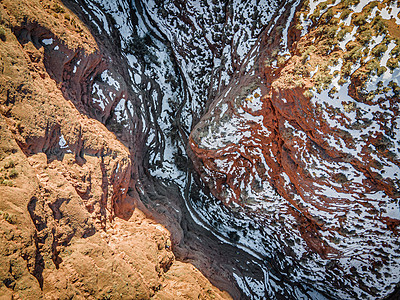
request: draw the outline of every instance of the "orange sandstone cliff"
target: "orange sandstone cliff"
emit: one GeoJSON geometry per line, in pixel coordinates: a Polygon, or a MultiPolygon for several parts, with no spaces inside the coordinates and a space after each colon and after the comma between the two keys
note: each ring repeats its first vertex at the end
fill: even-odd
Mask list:
{"type": "MultiPolygon", "coordinates": [[[[59,1],[7,1],[0,3],[0,262],[0,295],[2,299],[181,299],[185,298],[220,299],[230,298],[228,294],[217,289],[191,264],[177,261],[171,249],[170,233],[161,225],[150,219],[140,210],[133,177],[136,167],[129,150],[102,124],[88,115],[84,108],[72,103],[80,103],[87,93],[84,89],[88,82],[107,68],[112,71],[110,59],[81,21],[59,1]],[[77,69],[71,65],[79,61],[77,69]]],[[[128,91],[123,80],[119,77],[119,90],[108,87],[113,95],[111,101],[127,97],[128,91]]]]}

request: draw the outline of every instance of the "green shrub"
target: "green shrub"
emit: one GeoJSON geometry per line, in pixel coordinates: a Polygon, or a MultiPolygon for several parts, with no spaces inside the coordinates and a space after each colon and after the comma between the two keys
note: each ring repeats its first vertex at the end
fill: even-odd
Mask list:
{"type": "Polygon", "coordinates": [[[344,9],[341,15],[340,14],[340,19],[343,20],[347,18],[351,12],[352,11],[348,9],[344,9]]]}
{"type": "Polygon", "coordinates": [[[305,97],[311,99],[313,97],[313,93],[309,90],[306,90],[303,94],[305,97]]]}
{"type": "Polygon", "coordinates": [[[303,29],[302,25],[298,23],[297,23],[295,27],[296,29],[297,30],[302,31],[303,29]]]}
{"type": "Polygon", "coordinates": [[[4,212],[3,215],[4,220],[11,224],[15,224],[17,220],[16,221],[16,216],[14,215],[12,215],[6,212],[4,212]]]}
{"type": "Polygon", "coordinates": [[[328,95],[331,97],[329,98],[333,98],[336,93],[338,92],[336,88],[337,87],[333,87],[328,93],[328,95]]]}
{"type": "Polygon", "coordinates": [[[372,31],[368,29],[362,32],[362,33],[357,36],[359,37],[357,37],[359,41],[362,45],[367,46],[371,40],[372,36],[372,31]]]}
{"type": "Polygon", "coordinates": [[[320,15],[320,11],[317,7],[317,9],[315,9],[313,13],[310,17],[310,18],[314,24],[317,20],[317,17],[318,19],[320,15]]]}
{"type": "Polygon", "coordinates": [[[392,70],[396,68],[398,68],[399,64],[398,66],[398,60],[395,58],[389,58],[386,65],[387,65],[388,68],[392,70]]]}
{"type": "Polygon", "coordinates": [[[15,162],[12,160],[10,160],[10,161],[6,163],[4,167],[5,169],[14,168],[15,166],[15,162]]]}
{"type": "Polygon", "coordinates": [[[8,177],[12,179],[17,177],[18,175],[18,173],[15,168],[14,168],[10,170],[8,177]]]}
{"type": "Polygon", "coordinates": [[[386,45],[381,43],[382,44],[380,44],[374,48],[373,48],[371,52],[372,52],[372,53],[375,57],[379,57],[387,50],[387,46],[386,45]]]}
{"type": "Polygon", "coordinates": [[[341,71],[344,76],[344,77],[348,77],[350,74],[352,65],[354,65],[351,62],[347,62],[347,63],[343,65],[341,71]]]}
{"type": "Polygon", "coordinates": [[[57,13],[64,13],[65,11],[65,9],[59,5],[58,4],[54,4],[52,8],[53,11],[57,13]]]}
{"type": "Polygon", "coordinates": [[[3,186],[4,185],[8,186],[13,187],[14,185],[12,181],[7,179],[5,179],[0,182],[3,186]]]}
{"type": "Polygon", "coordinates": [[[387,68],[384,66],[382,66],[378,68],[377,71],[377,75],[380,76],[387,71],[387,68]]]}
{"type": "Polygon", "coordinates": [[[364,25],[367,21],[366,18],[366,14],[362,13],[354,17],[353,18],[352,20],[354,25],[360,26],[364,25]]]}
{"type": "Polygon", "coordinates": [[[395,95],[399,95],[400,93],[400,88],[397,84],[397,83],[392,81],[390,82],[389,82],[388,86],[392,88],[392,90],[395,95]]]}
{"type": "Polygon", "coordinates": [[[359,0],[343,0],[342,3],[343,7],[347,7],[346,8],[352,5],[358,4],[361,1],[359,0]]]}
{"type": "Polygon", "coordinates": [[[334,13],[333,9],[331,8],[329,8],[325,14],[325,18],[327,22],[328,21],[333,17],[334,13]]]}
{"type": "Polygon", "coordinates": [[[337,34],[337,38],[339,41],[343,41],[344,40],[344,36],[348,33],[348,30],[346,29],[341,29],[337,34]]]}
{"type": "Polygon", "coordinates": [[[379,63],[376,59],[371,59],[368,63],[366,67],[368,71],[369,70],[371,72],[375,70],[379,67],[380,64],[379,63]]]}
{"type": "Polygon", "coordinates": [[[398,43],[393,49],[391,52],[392,57],[393,56],[397,56],[400,52],[400,46],[398,43]]]}
{"type": "Polygon", "coordinates": [[[356,62],[358,60],[362,57],[362,47],[360,46],[356,46],[350,51],[349,51],[344,54],[344,58],[347,60],[351,60],[352,62],[356,62]]]}
{"type": "Polygon", "coordinates": [[[0,27],[0,38],[3,42],[6,41],[6,33],[5,29],[1,26],[0,27]]]}
{"type": "Polygon", "coordinates": [[[372,25],[376,32],[381,33],[386,29],[386,25],[383,19],[379,16],[375,17],[372,23],[372,25]]]}
{"type": "Polygon", "coordinates": [[[338,81],[338,84],[342,86],[344,84],[347,82],[344,78],[340,78],[338,81]]]}

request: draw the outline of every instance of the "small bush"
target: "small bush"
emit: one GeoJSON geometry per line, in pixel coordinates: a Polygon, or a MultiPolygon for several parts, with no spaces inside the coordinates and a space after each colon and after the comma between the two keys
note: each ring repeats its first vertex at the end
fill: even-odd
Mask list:
{"type": "Polygon", "coordinates": [[[12,181],[7,179],[5,179],[0,182],[3,186],[4,185],[8,186],[13,187],[14,185],[12,181]]]}
{"type": "Polygon", "coordinates": [[[16,221],[16,217],[17,216],[13,215],[10,214],[6,212],[2,214],[4,215],[3,216],[4,220],[11,224],[15,224],[17,220],[16,221]]]}
{"type": "Polygon", "coordinates": [[[386,65],[387,65],[388,68],[392,70],[396,68],[398,68],[399,64],[398,66],[398,60],[395,58],[389,58],[386,65]]]}
{"type": "Polygon", "coordinates": [[[340,19],[343,20],[344,20],[348,17],[351,12],[352,11],[348,9],[344,9],[341,15],[340,14],[340,19]]]}
{"type": "Polygon", "coordinates": [[[400,87],[394,82],[392,81],[387,85],[392,88],[392,90],[395,95],[399,95],[400,93],[400,87]]]}
{"type": "Polygon", "coordinates": [[[313,97],[313,93],[309,90],[306,90],[303,94],[305,97],[311,99],[313,97]]]}
{"type": "Polygon", "coordinates": [[[394,56],[398,55],[400,52],[400,45],[398,45],[391,51],[391,55],[394,56]]]}
{"type": "Polygon", "coordinates": [[[343,102],[342,105],[345,112],[349,113],[356,110],[356,106],[354,102],[343,102]]]}
{"type": "Polygon", "coordinates": [[[353,18],[353,24],[358,25],[356,26],[361,26],[365,24],[367,22],[366,18],[366,14],[361,13],[361,14],[358,15],[353,18]]]}
{"type": "Polygon", "coordinates": [[[340,78],[338,81],[338,84],[342,86],[344,84],[347,82],[344,78],[340,78]]]}
{"type": "Polygon", "coordinates": [[[381,33],[386,29],[386,25],[382,17],[378,16],[376,17],[375,17],[372,23],[374,25],[372,25],[376,32],[381,33]]]}
{"type": "Polygon", "coordinates": [[[348,30],[344,29],[341,29],[337,34],[337,38],[339,41],[343,41],[344,40],[344,36],[348,33],[348,30]]]}
{"type": "Polygon", "coordinates": [[[65,9],[59,5],[58,4],[54,4],[52,8],[53,11],[57,13],[64,13],[65,11],[65,9]]]}
{"type": "Polygon", "coordinates": [[[350,74],[352,65],[354,65],[351,62],[347,62],[347,63],[343,65],[341,71],[344,76],[344,77],[348,77],[350,74]]]}
{"type": "Polygon", "coordinates": [[[387,71],[387,68],[384,66],[382,66],[378,68],[377,71],[377,75],[380,76],[387,71]]]}
{"type": "Polygon", "coordinates": [[[387,50],[387,46],[384,44],[380,44],[377,46],[373,49],[372,48],[372,53],[375,57],[379,57],[387,50]]]}
{"type": "Polygon", "coordinates": [[[285,64],[286,60],[284,56],[278,56],[277,61],[278,66],[281,67],[285,64]]]}
{"type": "Polygon", "coordinates": [[[15,162],[12,160],[10,160],[10,161],[6,163],[4,167],[5,169],[14,168],[15,166],[15,162]]]}
{"type": "Polygon", "coordinates": [[[362,45],[367,46],[371,40],[372,38],[372,31],[370,30],[366,30],[357,36],[358,39],[362,45]]]}
{"type": "Polygon", "coordinates": [[[336,93],[338,92],[336,88],[337,87],[333,87],[328,93],[329,97],[332,98],[333,98],[336,93]]]}
{"type": "Polygon", "coordinates": [[[6,41],[6,33],[5,29],[1,26],[0,27],[0,38],[3,42],[6,41]]]}
{"type": "Polygon", "coordinates": [[[344,54],[344,58],[353,62],[356,62],[358,60],[362,57],[362,47],[358,46],[349,51],[344,54]]]}
{"type": "Polygon", "coordinates": [[[18,173],[14,167],[12,170],[11,168],[11,172],[10,170],[8,177],[12,179],[17,177],[18,175],[18,173]]]}
{"type": "Polygon", "coordinates": [[[373,59],[369,61],[366,68],[371,72],[377,69],[378,67],[379,69],[379,65],[380,65],[378,61],[375,59],[373,59]]]}

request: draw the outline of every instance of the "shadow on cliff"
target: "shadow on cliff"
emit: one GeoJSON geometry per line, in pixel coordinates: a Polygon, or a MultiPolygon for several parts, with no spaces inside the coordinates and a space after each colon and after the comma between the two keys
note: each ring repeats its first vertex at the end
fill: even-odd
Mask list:
{"type": "MultiPolygon", "coordinates": [[[[253,258],[234,247],[220,242],[210,233],[194,221],[177,186],[157,180],[150,175],[145,165],[146,158],[145,133],[142,132],[143,126],[137,115],[132,115],[128,128],[135,128],[130,131],[115,127],[112,121],[113,115],[112,111],[123,95],[132,97],[134,103],[136,98],[129,86],[131,84],[123,58],[114,54],[122,51],[113,42],[106,38],[97,36],[98,50],[88,54],[82,49],[70,49],[50,31],[36,23],[26,23],[13,30],[21,45],[32,43],[36,50],[43,49],[44,53],[43,62],[48,73],[57,84],[66,99],[70,101],[80,113],[103,123],[130,150],[132,163],[131,176],[131,183],[126,196],[116,197],[113,208],[116,217],[128,220],[136,207],[144,211],[147,215],[165,226],[170,232],[173,243],[172,249],[177,259],[192,263],[215,285],[221,289],[226,290],[236,299],[245,297],[236,284],[232,274],[238,259],[245,261],[253,258]],[[123,92],[115,98],[113,103],[108,111],[102,112],[92,104],[92,88],[101,73],[106,70],[110,70],[126,80],[123,92]],[[140,180],[140,187],[136,186],[140,180]]],[[[27,144],[27,148],[22,149],[26,155],[37,151],[28,147],[42,147],[41,151],[45,153],[49,162],[55,159],[62,161],[65,151],[59,148],[60,128],[49,126],[43,141],[39,141],[39,146],[33,141],[27,144]]],[[[85,163],[85,155],[102,155],[86,148],[84,140],[80,139],[74,150],[76,162],[81,165],[85,163]]],[[[45,222],[36,222],[39,218],[35,213],[37,198],[33,197],[28,205],[28,209],[35,226],[45,226],[45,222]]],[[[34,274],[42,288],[43,278],[42,274],[44,266],[42,257],[37,257],[34,274]]],[[[80,8],[70,1],[64,1],[65,5],[75,11],[84,22],[90,23],[83,14],[79,15],[80,8]]],[[[55,248],[53,256],[56,267],[61,263],[55,248]]],[[[53,207],[54,213],[57,218],[57,207],[53,207]]],[[[262,271],[254,271],[261,276],[262,271]]],[[[133,105],[139,110],[137,102],[133,105]]],[[[44,229],[36,227],[38,231],[44,229]]]]}

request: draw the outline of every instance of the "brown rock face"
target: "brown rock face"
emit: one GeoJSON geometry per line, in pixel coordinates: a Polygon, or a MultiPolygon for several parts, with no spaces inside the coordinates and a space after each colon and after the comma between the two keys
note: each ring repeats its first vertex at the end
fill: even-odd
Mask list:
{"type": "MultiPolygon", "coordinates": [[[[370,102],[366,96],[365,82],[377,80],[370,74],[364,74],[364,57],[357,62],[362,66],[350,75],[342,65],[346,65],[351,47],[343,48],[329,36],[329,28],[344,22],[322,14],[301,38],[295,26],[300,23],[300,16],[309,12],[309,7],[299,5],[295,19],[286,20],[289,34],[286,44],[290,52],[282,48],[283,42],[274,39],[282,28],[277,27],[270,33],[266,31],[247,59],[255,64],[243,66],[241,73],[213,103],[207,113],[191,133],[189,146],[196,168],[214,196],[233,208],[241,206],[248,215],[258,218],[279,246],[265,246],[266,253],[273,252],[282,247],[285,253],[296,260],[292,279],[313,283],[318,289],[333,297],[383,297],[393,290],[400,279],[396,274],[400,262],[398,232],[400,223],[398,178],[400,165],[395,144],[397,139],[389,128],[398,128],[398,92],[379,94],[370,102]],[[345,81],[338,85],[340,78],[345,81]]],[[[333,7],[333,13],[340,13],[345,7],[345,3],[333,7]]],[[[360,31],[355,20],[352,24],[357,42],[360,31]]],[[[371,8],[367,6],[361,12],[369,13],[371,8]]]]}
{"type": "Polygon", "coordinates": [[[95,116],[99,120],[106,119],[114,103],[127,96],[128,90],[117,69],[113,68],[82,23],[58,1],[4,1],[0,9],[2,18],[1,27],[6,37],[0,41],[1,72],[0,79],[0,295],[8,299],[98,299],[102,298],[123,299],[146,299],[150,298],[173,299],[186,298],[223,299],[230,298],[228,294],[217,289],[192,265],[176,261],[171,249],[170,233],[162,226],[149,219],[135,206],[139,205],[132,176],[137,171],[128,149],[99,121],[89,118],[87,103],[97,77],[104,76],[105,80],[97,80],[100,89],[109,95],[109,110],[105,109],[103,115],[95,116]],[[112,77],[118,84],[107,82],[107,76],[112,77]]]}

